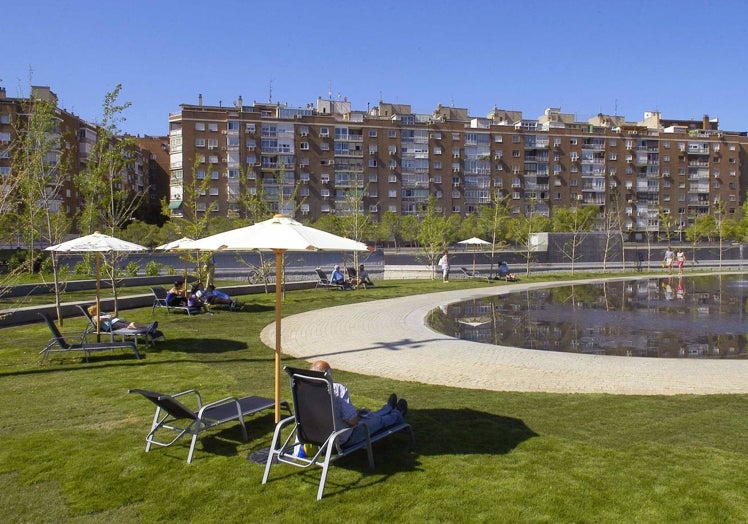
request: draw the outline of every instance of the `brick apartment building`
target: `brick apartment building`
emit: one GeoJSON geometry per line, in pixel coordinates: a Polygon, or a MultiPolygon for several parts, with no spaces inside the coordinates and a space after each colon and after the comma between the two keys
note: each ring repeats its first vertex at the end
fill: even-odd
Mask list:
{"type": "MultiPolygon", "coordinates": [[[[59,136],[61,147],[45,160],[56,165],[64,154],[67,165],[64,173],[60,173],[59,186],[51,203],[55,210],[75,217],[82,206],[82,198],[73,181],[74,175],[87,169],[90,154],[97,139],[97,126],[84,120],[77,116],[58,107],[58,97],[48,86],[32,86],[30,96],[26,98],[8,97],[5,88],[0,87],[0,179],[9,175],[12,168],[12,145],[16,139],[19,121],[27,117],[34,100],[42,99],[54,103],[55,133],[59,136]]],[[[148,187],[157,187],[151,179],[151,147],[147,141],[141,143],[140,150],[136,151],[127,169],[122,172],[119,181],[123,188],[135,191],[143,191],[148,187]]],[[[164,176],[161,185],[164,197],[168,177],[164,176]]],[[[160,142],[166,144],[166,139],[162,137],[160,142]]]]}
{"type": "Polygon", "coordinates": [[[243,104],[241,97],[230,107],[203,105],[201,95],[196,105],[182,104],[181,111],[169,116],[170,162],[170,207],[173,215],[181,215],[184,189],[192,177],[209,178],[209,190],[198,198],[198,212],[207,210],[225,216],[243,216],[238,196],[241,191],[255,191],[260,183],[276,211],[292,212],[295,204],[287,202],[296,186],[297,217],[314,220],[326,213],[346,213],[352,201],[348,195],[354,190],[363,194],[361,210],[377,222],[387,210],[407,216],[423,213],[429,195],[435,196],[438,212],[466,215],[492,203],[492,193],[507,198],[511,214],[553,215],[554,209],[578,205],[618,210],[626,230],[633,234],[659,230],[661,212],[672,215],[672,232],[687,227],[697,216],[718,212],[733,218],[739,211],[748,178],[746,159],[747,133],[720,131],[717,119],[667,120],[656,112],[647,112],[641,122],[627,122],[624,117],[601,114],[583,123],[553,107],[536,119],[524,119],[521,112],[495,108],[485,117],[471,117],[467,109],[439,106],[430,114],[413,114],[410,105],[383,103],[364,111],[352,110],[348,100],[323,100],[300,108],[268,103],[243,104]],[[246,172],[248,188],[241,187],[242,172],[246,172]]]}

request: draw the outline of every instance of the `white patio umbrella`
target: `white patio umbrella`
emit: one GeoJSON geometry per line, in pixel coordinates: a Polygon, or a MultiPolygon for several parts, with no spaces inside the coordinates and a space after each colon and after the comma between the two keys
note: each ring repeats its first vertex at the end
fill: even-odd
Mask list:
{"type": "MultiPolygon", "coordinates": [[[[97,311],[100,311],[100,253],[147,251],[146,247],[111,236],[96,231],[92,234],[80,237],[55,245],[47,247],[45,250],[62,253],[87,253],[94,252],[96,255],[95,259],[96,281],[96,301],[97,311]]],[[[97,338],[98,336],[98,319],[99,315],[97,314],[96,322],[97,324],[97,338]]]]}
{"type": "Polygon", "coordinates": [[[282,259],[285,251],[364,251],[369,250],[365,244],[310,227],[284,215],[275,215],[273,218],[253,225],[232,230],[196,240],[190,244],[190,249],[214,251],[223,250],[262,250],[275,252],[276,262],[276,289],[275,312],[276,327],[275,362],[275,423],[280,421],[280,379],[282,287],[283,276],[282,259]]]}
{"type": "MultiPolygon", "coordinates": [[[[195,240],[186,236],[181,238],[158,246],[153,250],[160,251],[187,251],[191,250],[190,244],[195,240]]],[[[187,275],[188,257],[183,261],[185,262],[184,271],[184,289],[187,289],[187,275]]]]}
{"type": "Polygon", "coordinates": [[[474,246],[473,257],[473,265],[472,272],[475,276],[476,261],[475,254],[479,246],[490,245],[490,243],[477,237],[471,237],[471,238],[458,242],[458,244],[469,245],[474,246]]]}

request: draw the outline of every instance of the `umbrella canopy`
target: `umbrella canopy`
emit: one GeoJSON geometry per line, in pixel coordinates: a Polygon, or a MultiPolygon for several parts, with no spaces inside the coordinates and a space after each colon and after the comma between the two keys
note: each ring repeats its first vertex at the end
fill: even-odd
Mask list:
{"type": "Polygon", "coordinates": [[[458,242],[458,244],[468,245],[472,245],[474,248],[473,255],[473,265],[472,272],[475,276],[476,266],[475,253],[479,246],[486,245],[490,245],[490,243],[477,237],[471,237],[471,238],[458,242]]]}
{"type": "Polygon", "coordinates": [[[275,303],[276,329],[275,368],[275,423],[280,421],[280,371],[281,337],[282,259],[284,251],[315,251],[319,250],[336,251],[364,251],[369,250],[365,244],[306,226],[291,218],[283,215],[275,215],[273,218],[253,225],[221,233],[190,242],[190,249],[214,251],[221,250],[261,250],[274,251],[276,258],[276,299],[275,303]]]}
{"type": "Polygon", "coordinates": [[[223,250],[260,250],[315,251],[319,250],[342,251],[362,251],[367,249],[365,244],[304,225],[289,217],[282,215],[276,215],[271,219],[249,226],[228,231],[196,240],[190,244],[190,249],[210,251],[223,250]]]}
{"type": "Polygon", "coordinates": [[[469,239],[457,242],[460,244],[471,245],[479,246],[480,245],[488,245],[491,243],[489,242],[481,239],[477,237],[471,237],[469,239]]]}
{"type": "Polygon", "coordinates": [[[195,240],[187,237],[182,237],[182,238],[160,245],[153,249],[159,251],[182,250],[191,249],[187,246],[195,240]]]}
{"type": "MultiPolygon", "coordinates": [[[[46,248],[47,251],[66,253],[85,253],[96,252],[96,301],[97,311],[100,311],[100,253],[147,251],[146,247],[111,236],[103,234],[97,231],[92,234],[80,237],[55,245],[46,248]]],[[[98,333],[98,322],[99,314],[96,315],[98,333]]]]}

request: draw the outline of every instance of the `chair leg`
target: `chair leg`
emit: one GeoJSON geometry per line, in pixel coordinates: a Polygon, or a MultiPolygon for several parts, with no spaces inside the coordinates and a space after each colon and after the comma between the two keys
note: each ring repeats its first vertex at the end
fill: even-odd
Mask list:
{"type": "Polygon", "coordinates": [[[190,464],[192,460],[196,443],[198,436],[200,426],[200,422],[196,420],[189,452],[187,460],[187,463],[190,464]]]}
{"type": "Polygon", "coordinates": [[[333,449],[333,443],[328,441],[327,449],[325,455],[325,459],[322,468],[322,472],[318,489],[317,500],[321,500],[323,493],[325,485],[333,449]]]}

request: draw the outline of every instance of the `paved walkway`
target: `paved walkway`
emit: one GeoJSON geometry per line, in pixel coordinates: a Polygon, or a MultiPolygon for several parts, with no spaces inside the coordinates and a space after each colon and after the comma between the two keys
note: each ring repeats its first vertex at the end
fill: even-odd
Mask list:
{"type": "MultiPolygon", "coordinates": [[[[665,359],[588,355],[531,350],[485,344],[452,338],[427,328],[424,319],[428,312],[438,306],[484,296],[549,286],[547,283],[521,284],[510,286],[493,286],[477,289],[450,291],[320,309],[284,318],[282,322],[283,353],[310,361],[321,359],[328,360],[333,368],[407,381],[485,390],[534,392],[636,394],[646,395],[748,393],[748,360],[665,359]]],[[[265,327],[261,334],[263,342],[273,348],[275,344],[275,323],[265,327]]]]}

